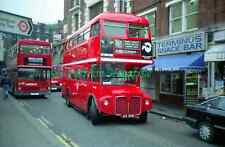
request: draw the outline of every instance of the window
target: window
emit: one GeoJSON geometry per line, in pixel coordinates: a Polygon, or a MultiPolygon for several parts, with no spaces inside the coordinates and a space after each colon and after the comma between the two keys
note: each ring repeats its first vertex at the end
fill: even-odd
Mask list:
{"type": "Polygon", "coordinates": [[[208,101],[208,102],[202,104],[204,105],[211,108],[215,109],[224,110],[225,112],[225,97],[223,96],[219,96],[221,97],[211,98],[213,99],[208,101]]]}
{"type": "Polygon", "coordinates": [[[92,25],[91,30],[91,36],[97,36],[99,33],[100,27],[99,23],[94,23],[96,24],[92,25]]]}
{"type": "Polygon", "coordinates": [[[180,95],[184,94],[183,93],[183,78],[182,73],[165,73],[163,74],[162,75],[160,81],[160,87],[162,94],[163,92],[167,93],[170,93],[180,95]]]}
{"type": "Polygon", "coordinates": [[[104,0],[100,1],[89,7],[89,18],[90,20],[99,14],[103,12],[103,1],[104,0]]]}
{"type": "Polygon", "coordinates": [[[80,5],[80,0],[71,0],[71,6],[72,8],[80,5]]]}
{"type": "Polygon", "coordinates": [[[156,32],[157,34],[156,29],[156,12],[154,11],[149,13],[143,16],[148,19],[149,23],[149,27],[152,33],[153,38],[154,37],[157,35],[156,32]]]}
{"type": "Polygon", "coordinates": [[[103,84],[108,85],[123,85],[132,84],[136,84],[139,74],[138,70],[134,68],[135,69],[127,69],[126,65],[125,64],[109,62],[102,62],[101,67],[101,77],[103,84]]]}
{"type": "Polygon", "coordinates": [[[18,71],[17,75],[18,79],[34,80],[37,80],[44,81],[48,79],[50,79],[50,70],[34,68],[22,68],[18,69],[18,71]]]}
{"type": "Polygon", "coordinates": [[[104,34],[109,37],[113,37],[117,36],[124,37],[126,34],[126,24],[122,23],[119,23],[106,21],[104,24],[104,34]]]}
{"type": "Polygon", "coordinates": [[[82,33],[81,32],[79,36],[78,34],[78,44],[83,42],[84,40],[84,34],[82,33]]]}
{"type": "Polygon", "coordinates": [[[164,74],[161,76],[160,82],[161,80],[160,84],[160,88],[162,92],[170,92],[171,90],[171,86],[170,81],[171,83],[170,79],[171,81],[171,75],[168,73],[164,74]]]}
{"type": "Polygon", "coordinates": [[[46,54],[50,53],[50,47],[49,46],[45,46],[31,45],[24,45],[20,47],[20,51],[24,53],[28,53],[41,54],[46,54]]]}
{"type": "Polygon", "coordinates": [[[84,67],[81,71],[81,80],[87,80],[87,71],[84,67]]]}
{"type": "Polygon", "coordinates": [[[99,65],[98,65],[95,64],[91,66],[91,80],[94,81],[99,81],[100,77],[100,72],[99,65]]]}
{"type": "Polygon", "coordinates": [[[79,16],[80,15],[76,14],[74,16],[74,30],[78,30],[79,26],[79,16]]]}
{"type": "Polygon", "coordinates": [[[74,6],[79,6],[80,0],[74,0],[74,6]]]}
{"type": "Polygon", "coordinates": [[[219,105],[218,103],[218,107],[220,110],[224,110],[225,112],[225,97],[221,97],[220,100],[219,105]]]}
{"type": "Polygon", "coordinates": [[[127,11],[127,4],[128,6],[127,0],[119,0],[119,12],[121,12],[126,13],[127,11]]]}
{"type": "Polygon", "coordinates": [[[148,36],[148,28],[147,27],[139,26],[129,25],[129,27],[128,36],[132,38],[147,38],[148,36]]]}
{"type": "Polygon", "coordinates": [[[191,30],[197,28],[197,24],[198,8],[198,0],[187,0],[179,2],[170,5],[169,12],[170,12],[169,16],[170,34],[172,34],[186,31],[191,30]]]}
{"type": "Polygon", "coordinates": [[[86,42],[89,38],[90,34],[90,29],[87,29],[84,33],[84,39],[86,42]]]}
{"type": "Polygon", "coordinates": [[[77,71],[76,69],[75,75],[75,79],[79,80],[81,75],[81,72],[79,68],[77,71]]]}

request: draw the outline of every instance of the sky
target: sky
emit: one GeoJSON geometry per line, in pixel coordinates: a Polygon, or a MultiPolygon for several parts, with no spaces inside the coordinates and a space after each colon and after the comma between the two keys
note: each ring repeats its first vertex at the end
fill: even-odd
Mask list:
{"type": "Polygon", "coordinates": [[[51,24],[52,23],[56,23],[58,19],[59,20],[62,20],[63,18],[63,8],[64,0],[0,0],[0,10],[1,10],[28,17],[32,18],[33,22],[36,23],[38,22],[51,24]]]}

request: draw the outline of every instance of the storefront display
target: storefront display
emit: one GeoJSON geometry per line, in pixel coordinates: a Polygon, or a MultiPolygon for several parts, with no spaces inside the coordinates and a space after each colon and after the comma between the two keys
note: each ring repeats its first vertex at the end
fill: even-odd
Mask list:
{"type": "Polygon", "coordinates": [[[194,104],[199,102],[198,95],[199,97],[199,88],[200,90],[199,85],[200,85],[199,82],[199,74],[197,73],[186,73],[186,76],[185,80],[186,78],[185,84],[186,88],[184,89],[186,89],[186,93],[184,102],[186,105],[190,104],[194,104]]]}

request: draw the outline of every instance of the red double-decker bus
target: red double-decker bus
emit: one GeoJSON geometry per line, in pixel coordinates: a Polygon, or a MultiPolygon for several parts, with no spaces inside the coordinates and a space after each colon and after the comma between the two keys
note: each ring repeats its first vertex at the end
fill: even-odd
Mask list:
{"type": "Polygon", "coordinates": [[[144,18],[128,14],[112,13],[102,13],[96,17],[72,35],[68,37],[64,46],[63,63],[63,89],[62,94],[65,98],[68,106],[74,106],[87,113],[93,124],[97,124],[101,120],[101,116],[119,116],[125,118],[139,118],[139,121],[146,122],[147,118],[147,111],[152,108],[152,99],[142,91],[140,87],[140,69],[145,65],[153,63],[152,56],[151,34],[149,28],[149,22],[144,18]]]}
{"type": "Polygon", "coordinates": [[[44,95],[49,94],[50,88],[50,79],[52,62],[51,47],[49,42],[37,40],[25,39],[21,39],[23,40],[18,40],[16,44],[11,48],[7,51],[7,55],[6,62],[8,70],[9,75],[12,81],[11,91],[14,95],[18,96],[31,95],[44,95]]]}

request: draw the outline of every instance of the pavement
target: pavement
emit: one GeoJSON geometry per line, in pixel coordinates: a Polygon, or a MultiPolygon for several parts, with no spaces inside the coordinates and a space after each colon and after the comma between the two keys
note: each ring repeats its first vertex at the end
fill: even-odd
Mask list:
{"type": "Polygon", "coordinates": [[[150,113],[159,115],[165,117],[181,121],[184,121],[185,111],[185,110],[181,108],[177,108],[176,106],[165,105],[157,103],[154,103],[153,106],[153,108],[149,111],[150,113]]]}
{"type": "Polygon", "coordinates": [[[37,120],[33,117],[19,104],[17,100],[16,100],[10,96],[6,99],[4,99],[2,95],[2,91],[1,90],[0,97],[0,147],[54,147],[62,147],[63,143],[59,141],[55,135],[45,127],[37,120]]]}

